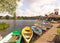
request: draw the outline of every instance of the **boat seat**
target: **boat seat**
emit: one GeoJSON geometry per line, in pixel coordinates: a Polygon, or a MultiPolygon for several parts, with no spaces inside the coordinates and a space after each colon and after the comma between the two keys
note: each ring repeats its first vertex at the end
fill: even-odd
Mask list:
{"type": "Polygon", "coordinates": [[[9,39],[11,40],[15,40],[19,37],[15,35],[16,36],[13,36],[9,39]]]}
{"type": "Polygon", "coordinates": [[[16,36],[12,39],[15,40],[19,37],[17,36],[16,36]]]}
{"type": "Polygon", "coordinates": [[[24,33],[24,35],[30,36],[32,34],[24,33]]]}
{"type": "Polygon", "coordinates": [[[9,39],[12,40],[17,36],[13,36],[9,39]]]}

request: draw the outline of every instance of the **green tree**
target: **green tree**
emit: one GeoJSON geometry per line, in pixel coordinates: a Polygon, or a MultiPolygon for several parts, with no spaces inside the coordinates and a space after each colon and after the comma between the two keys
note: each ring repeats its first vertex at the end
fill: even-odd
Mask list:
{"type": "Polygon", "coordinates": [[[10,19],[10,16],[8,15],[5,16],[6,19],[10,19]]]}
{"type": "Polygon", "coordinates": [[[20,15],[19,17],[18,15],[17,19],[21,19],[20,15]]]}
{"type": "Polygon", "coordinates": [[[16,10],[17,5],[17,1],[20,1],[18,0],[0,0],[0,12],[2,13],[3,12],[7,12],[11,14],[14,14],[16,10]]]}
{"type": "Polygon", "coordinates": [[[0,19],[2,19],[2,16],[0,16],[0,19]]]}
{"type": "Polygon", "coordinates": [[[14,30],[16,27],[16,21],[17,17],[16,19],[16,13],[14,13],[13,16],[14,22],[13,20],[14,24],[14,30]]]}
{"type": "Polygon", "coordinates": [[[13,19],[16,20],[17,19],[16,14],[15,12],[13,15],[13,19]]]}
{"type": "MultiPolygon", "coordinates": [[[[10,14],[12,14],[14,17],[16,13],[17,1],[21,1],[19,0],[0,0],[0,13],[7,12],[10,14]]],[[[14,20],[15,22],[15,19],[14,20]]],[[[15,27],[15,24],[14,25],[15,27]]]]}

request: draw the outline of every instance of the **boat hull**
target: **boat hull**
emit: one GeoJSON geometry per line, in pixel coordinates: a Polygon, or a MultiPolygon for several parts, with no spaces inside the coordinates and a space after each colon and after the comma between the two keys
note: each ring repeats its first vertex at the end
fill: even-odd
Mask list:
{"type": "Polygon", "coordinates": [[[32,29],[28,26],[27,25],[24,29],[23,27],[22,33],[23,37],[26,42],[27,43],[29,43],[33,35],[33,33],[32,29]]]}
{"type": "Polygon", "coordinates": [[[39,28],[35,26],[31,26],[31,28],[34,32],[36,34],[40,36],[42,33],[42,29],[39,28]]]}
{"type": "Polygon", "coordinates": [[[0,41],[0,43],[10,43],[11,42],[12,43],[12,42],[15,42],[15,43],[21,43],[22,36],[21,33],[16,30],[14,32],[9,33],[6,37],[3,38],[2,40],[0,41]],[[17,32],[18,32],[18,33],[17,32]],[[17,33],[17,34],[16,34],[17,33]],[[20,33],[20,34],[19,34],[20,33]]]}

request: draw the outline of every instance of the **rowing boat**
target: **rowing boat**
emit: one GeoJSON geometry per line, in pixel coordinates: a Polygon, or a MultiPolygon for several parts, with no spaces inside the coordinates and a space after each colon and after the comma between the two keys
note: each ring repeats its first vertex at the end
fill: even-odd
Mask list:
{"type": "Polygon", "coordinates": [[[33,29],[35,26],[36,30],[38,27],[39,28],[45,31],[47,30],[47,27],[46,26],[42,26],[37,23],[35,23],[34,26],[32,26],[33,29]],[[36,27],[37,27],[37,28],[36,28],[36,27]]]}
{"type": "Polygon", "coordinates": [[[42,33],[42,29],[35,26],[31,26],[31,28],[35,34],[36,34],[40,36],[42,33]]]}
{"type": "Polygon", "coordinates": [[[15,30],[10,33],[0,41],[0,43],[21,43],[22,35],[21,34],[21,30],[15,30]]]}
{"type": "Polygon", "coordinates": [[[24,39],[26,42],[27,43],[29,43],[32,38],[33,34],[33,33],[32,29],[28,26],[27,26],[25,27],[24,27],[22,31],[22,35],[24,39]]]}
{"type": "Polygon", "coordinates": [[[39,23],[35,23],[34,25],[42,29],[42,30],[46,30],[45,31],[51,28],[53,26],[50,24],[44,24],[40,23],[39,25],[39,23]]]}
{"type": "Polygon", "coordinates": [[[41,26],[45,26],[47,28],[51,28],[52,26],[53,25],[46,23],[48,24],[45,24],[42,22],[37,23],[41,26]]]}

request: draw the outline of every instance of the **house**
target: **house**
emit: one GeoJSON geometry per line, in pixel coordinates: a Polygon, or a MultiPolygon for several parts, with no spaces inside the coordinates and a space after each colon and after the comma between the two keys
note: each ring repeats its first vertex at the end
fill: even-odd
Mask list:
{"type": "Polygon", "coordinates": [[[47,19],[48,21],[52,21],[53,19],[53,21],[60,20],[60,16],[58,10],[59,9],[54,9],[54,13],[49,13],[51,14],[47,15],[47,19]]]}

